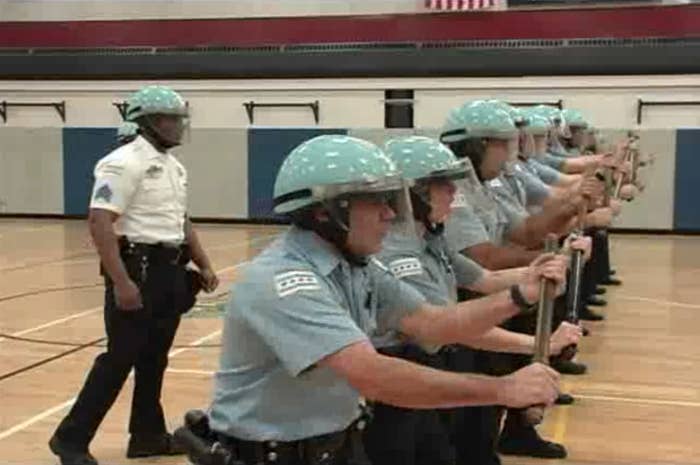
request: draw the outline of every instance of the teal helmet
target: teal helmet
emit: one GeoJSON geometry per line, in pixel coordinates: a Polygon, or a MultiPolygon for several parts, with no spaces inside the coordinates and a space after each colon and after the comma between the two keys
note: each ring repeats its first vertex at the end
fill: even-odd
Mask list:
{"type": "Polygon", "coordinates": [[[402,175],[405,179],[417,182],[436,178],[451,179],[459,179],[466,176],[468,168],[464,162],[457,159],[451,150],[437,140],[422,136],[409,136],[390,140],[384,145],[384,151],[396,164],[402,175]]]}
{"type": "Polygon", "coordinates": [[[126,143],[129,141],[134,139],[138,134],[139,126],[135,122],[125,121],[118,127],[117,132],[117,140],[121,143],[126,143]]]}
{"type": "Polygon", "coordinates": [[[478,100],[466,104],[450,112],[441,134],[440,141],[448,143],[466,139],[491,139],[508,140],[518,135],[518,130],[512,118],[502,102],[478,100]]]}
{"type": "Polygon", "coordinates": [[[134,121],[143,116],[154,115],[158,114],[165,115],[175,115],[185,117],[188,115],[188,110],[187,105],[183,98],[176,92],[167,86],[157,85],[150,85],[141,89],[129,97],[127,101],[126,118],[127,121],[134,121]]]}
{"type": "Polygon", "coordinates": [[[521,109],[520,111],[526,116],[528,125],[524,129],[526,133],[535,136],[543,136],[547,135],[552,126],[551,120],[547,117],[538,112],[531,109],[521,109]]]}
{"type": "Polygon", "coordinates": [[[569,128],[577,128],[586,129],[589,125],[583,114],[580,111],[572,109],[566,109],[562,111],[562,116],[564,120],[569,128]]]}
{"type": "Polygon", "coordinates": [[[344,135],[322,135],[303,142],[288,155],[279,170],[274,187],[275,212],[284,214],[293,212],[318,203],[322,203],[342,196],[365,193],[376,193],[400,190],[403,186],[401,175],[395,164],[381,149],[371,142],[344,135]]]}
{"type": "Polygon", "coordinates": [[[430,194],[428,190],[431,182],[440,181],[450,181],[464,178],[468,176],[473,179],[475,175],[470,161],[467,157],[459,161],[450,149],[435,139],[421,136],[410,136],[389,140],[384,147],[385,153],[396,163],[404,178],[412,184],[410,194],[413,217],[424,224],[432,231],[436,231],[436,226],[430,218],[432,209],[430,194]]]}
{"type": "Polygon", "coordinates": [[[561,110],[556,107],[548,105],[538,105],[530,108],[530,114],[536,114],[546,118],[550,120],[552,124],[556,124],[562,120],[561,110]]]}

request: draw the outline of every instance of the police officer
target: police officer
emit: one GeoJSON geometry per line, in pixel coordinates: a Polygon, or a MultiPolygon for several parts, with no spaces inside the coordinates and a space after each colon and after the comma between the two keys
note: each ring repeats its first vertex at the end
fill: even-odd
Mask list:
{"type": "MultiPolygon", "coordinates": [[[[404,178],[413,182],[410,192],[414,222],[413,228],[393,228],[386,237],[378,258],[387,265],[395,276],[421,292],[433,305],[454,305],[457,301],[457,287],[468,288],[483,294],[498,292],[522,280],[529,268],[520,268],[493,272],[482,268],[470,259],[448,248],[443,234],[444,221],[448,218],[455,191],[454,180],[473,173],[468,159],[461,162],[439,141],[425,137],[412,136],[388,141],[384,150],[397,164],[404,178]]],[[[365,433],[365,447],[373,464],[429,464],[452,463],[454,453],[450,444],[449,432],[436,411],[407,409],[376,402],[373,407],[373,420],[365,433]]],[[[374,343],[383,353],[435,367],[449,366],[444,358],[450,357],[455,348],[425,348],[401,341],[380,339],[374,343]]],[[[534,346],[534,337],[493,328],[468,343],[471,347],[517,353],[531,353],[534,346]]],[[[581,329],[574,325],[565,324],[552,335],[552,352],[557,353],[569,342],[578,340],[581,329]]]]}
{"type": "MultiPolygon", "coordinates": [[[[536,215],[529,215],[512,195],[499,196],[498,189],[508,190],[498,176],[517,150],[518,130],[509,113],[497,102],[476,101],[468,103],[450,113],[446,127],[441,137],[460,158],[469,157],[474,165],[480,182],[476,188],[465,186],[465,191],[481,190],[485,194],[471,202],[479,218],[490,233],[484,243],[473,245],[473,224],[467,224],[461,212],[465,207],[458,205],[455,214],[447,223],[448,238],[455,247],[485,266],[496,261],[488,257],[499,250],[496,245],[512,242],[531,247],[537,247],[547,231],[563,231],[577,212],[579,204],[586,200],[578,193],[553,208],[536,215]],[[480,262],[484,255],[488,260],[480,262]]],[[[481,439],[469,449],[465,449],[463,463],[478,461],[482,463],[499,463],[498,457],[493,454],[493,442],[498,426],[493,409],[471,409],[464,412],[463,422],[457,426],[462,429],[456,433],[460,438],[482,435],[481,439]],[[486,448],[479,453],[479,444],[487,444],[486,448]]],[[[508,370],[512,362],[483,352],[477,352],[472,363],[476,370],[508,370]]],[[[535,445],[539,455],[560,456],[565,454],[563,447],[543,440],[530,427],[527,447],[535,445]]],[[[462,365],[469,365],[467,360],[462,365]]]]}
{"type": "MultiPolygon", "coordinates": [[[[278,173],[274,191],[276,211],[290,216],[294,226],[241,270],[240,279],[234,284],[226,310],[220,366],[215,378],[214,398],[207,416],[214,436],[240,464],[346,464],[356,457],[358,430],[364,428],[359,407],[362,398],[407,408],[434,408],[498,402],[510,405],[530,405],[538,402],[551,403],[556,396],[556,373],[540,365],[532,365],[508,377],[492,378],[449,373],[378,354],[369,339],[394,332],[420,345],[447,345],[478,335],[536,301],[539,275],[562,280],[565,264],[556,257],[539,265],[525,283],[479,301],[442,307],[429,305],[419,292],[398,280],[371,255],[377,253],[390,226],[398,227],[407,214],[406,192],[395,164],[374,144],[347,136],[325,135],[304,142],[289,154],[278,173]]],[[[189,458],[200,464],[193,443],[189,458]]]]}
{"type": "Polygon", "coordinates": [[[96,461],[87,448],[99,425],[116,398],[132,368],[135,375],[127,457],[142,457],[183,453],[167,431],[160,399],[162,383],[170,349],[182,314],[192,306],[199,282],[209,292],[216,288],[218,280],[186,214],[187,176],[185,168],[168,150],[181,143],[187,116],[185,101],[175,92],[164,86],[147,86],[134,94],[128,99],[127,118],[138,125],[138,136],[100,160],[95,167],[95,183],[89,212],[89,227],[101,261],[101,270],[105,280],[105,324],[108,340],[107,351],[98,356],[73,407],[60,424],[49,443],[50,449],[60,457],[62,465],[97,465],[96,461]],[[189,272],[184,268],[191,258],[200,270],[200,275],[189,272]]]}

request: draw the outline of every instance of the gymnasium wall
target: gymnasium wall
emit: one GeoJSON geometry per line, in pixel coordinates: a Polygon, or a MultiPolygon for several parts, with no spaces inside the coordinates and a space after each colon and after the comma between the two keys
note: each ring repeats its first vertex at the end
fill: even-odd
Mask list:
{"type": "MultiPolygon", "coordinates": [[[[470,99],[496,97],[513,103],[562,101],[564,107],[580,108],[596,126],[612,136],[633,128],[641,134],[643,151],[656,153],[656,163],[646,174],[649,185],[640,200],[629,205],[617,222],[617,227],[665,230],[700,230],[700,215],[694,203],[700,191],[696,178],[700,170],[700,106],[644,107],[641,124],[637,124],[637,103],[640,98],[646,101],[690,101],[699,94],[700,75],[677,76],[500,78],[496,79],[357,79],[331,80],[179,81],[169,83],[184,95],[191,109],[191,127],[186,145],[176,151],[190,171],[190,213],[195,217],[230,219],[271,219],[272,184],[281,160],[290,149],[307,138],[324,133],[350,134],[380,143],[392,134],[414,132],[435,135],[449,109],[470,99]],[[414,89],[414,130],[388,130],[384,128],[385,89],[414,89]],[[252,125],[243,104],[252,101],[259,103],[308,103],[318,101],[319,115],[318,125],[310,108],[256,108],[252,125]]],[[[118,103],[144,82],[122,81],[40,82],[0,81],[0,102],[65,102],[65,123],[52,107],[7,107],[5,123],[0,117],[0,213],[85,215],[90,191],[92,166],[115,145],[116,128],[122,118],[113,103],[118,103]]]]}

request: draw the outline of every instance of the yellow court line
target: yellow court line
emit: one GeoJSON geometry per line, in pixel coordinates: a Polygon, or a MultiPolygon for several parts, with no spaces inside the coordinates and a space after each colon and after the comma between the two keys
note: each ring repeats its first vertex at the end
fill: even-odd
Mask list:
{"type": "MultiPolygon", "coordinates": [[[[554,422],[553,441],[560,444],[565,442],[564,438],[565,438],[567,427],[570,407],[566,406],[560,406],[555,409],[556,415],[554,422]]],[[[562,381],[561,384],[562,393],[566,393],[570,392],[570,387],[569,383],[562,381]]]]}
{"type": "Polygon", "coordinates": [[[676,406],[683,407],[689,407],[700,408],[700,402],[671,400],[669,399],[656,399],[636,398],[612,396],[589,395],[576,393],[573,397],[580,399],[604,401],[630,403],[654,405],[676,406]]]}

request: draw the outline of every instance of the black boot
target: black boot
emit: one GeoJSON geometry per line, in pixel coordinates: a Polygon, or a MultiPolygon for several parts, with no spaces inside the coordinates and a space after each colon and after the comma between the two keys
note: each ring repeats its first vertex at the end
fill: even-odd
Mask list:
{"type": "Polygon", "coordinates": [[[597,295],[603,295],[607,293],[607,289],[605,287],[599,286],[595,289],[594,293],[597,295]]]}
{"type": "Polygon", "coordinates": [[[578,315],[580,320],[591,321],[600,321],[604,320],[604,316],[600,314],[594,312],[589,308],[587,306],[583,306],[581,310],[578,315]]]}
{"type": "Polygon", "coordinates": [[[167,455],[181,455],[186,453],[186,450],[175,440],[171,434],[167,433],[148,437],[131,436],[127,450],[126,458],[132,458],[167,455]]]}
{"type": "Polygon", "coordinates": [[[607,306],[607,301],[599,297],[595,296],[590,296],[587,300],[588,305],[597,306],[607,306]]]}
{"type": "Polygon", "coordinates": [[[554,359],[551,364],[551,367],[557,371],[562,374],[577,375],[584,375],[587,371],[587,367],[585,364],[576,362],[571,360],[554,359]]]}
{"type": "Polygon", "coordinates": [[[566,458],[567,454],[566,448],[562,445],[542,439],[533,426],[520,425],[509,425],[507,420],[498,443],[498,448],[499,452],[505,455],[516,455],[540,458],[561,459],[566,458]]]}
{"type": "Polygon", "coordinates": [[[61,441],[55,434],[49,441],[49,447],[52,452],[59,457],[61,465],[98,465],[97,461],[86,448],[74,447],[61,441]]]}
{"type": "Polygon", "coordinates": [[[610,277],[609,277],[601,282],[600,283],[601,285],[612,286],[618,286],[622,285],[622,281],[616,278],[610,277]]]}
{"type": "Polygon", "coordinates": [[[565,393],[560,393],[555,402],[556,405],[570,405],[574,403],[575,401],[574,397],[572,395],[565,393]]]}

